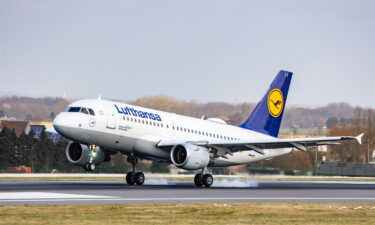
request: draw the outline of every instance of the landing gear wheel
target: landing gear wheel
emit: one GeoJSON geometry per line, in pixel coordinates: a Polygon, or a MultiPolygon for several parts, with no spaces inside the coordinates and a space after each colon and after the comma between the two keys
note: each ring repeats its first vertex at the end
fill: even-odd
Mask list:
{"type": "Polygon", "coordinates": [[[86,165],[85,163],[83,167],[85,171],[89,171],[88,164],[88,162],[86,165]]]}
{"type": "Polygon", "coordinates": [[[88,167],[90,171],[94,171],[96,166],[94,165],[96,164],[90,163],[88,167]]]}
{"type": "Polygon", "coordinates": [[[134,185],[136,181],[135,178],[135,173],[133,172],[128,172],[126,176],[126,181],[128,185],[134,185]]]}
{"type": "Polygon", "coordinates": [[[203,178],[202,174],[198,173],[200,174],[196,174],[194,178],[194,182],[197,187],[202,187],[203,183],[203,179],[201,178],[203,178]]]}
{"type": "Polygon", "coordinates": [[[87,171],[94,171],[96,166],[94,165],[96,164],[91,163],[87,163],[84,165],[84,169],[87,171]]]}
{"type": "Polygon", "coordinates": [[[211,174],[205,174],[202,179],[203,181],[204,186],[206,187],[210,187],[213,183],[213,178],[211,174]]]}
{"type": "Polygon", "coordinates": [[[143,185],[144,181],[145,181],[145,177],[143,173],[141,172],[137,172],[135,175],[135,181],[137,185],[143,185]]]}

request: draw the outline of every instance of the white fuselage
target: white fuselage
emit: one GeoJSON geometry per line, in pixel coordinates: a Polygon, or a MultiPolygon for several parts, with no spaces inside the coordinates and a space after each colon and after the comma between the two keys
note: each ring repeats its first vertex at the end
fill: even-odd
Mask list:
{"type": "MultiPolygon", "coordinates": [[[[94,110],[95,116],[89,113],[75,112],[62,112],[54,119],[53,123],[56,131],[69,139],[85,144],[92,144],[100,146],[105,150],[119,151],[128,155],[133,154],[142,158],[170,162],[170,149],[157,148],[157,143],[162,140],[189,141],[228,140],[236,140],[269,139],[274,138],[267,135],[238,127],[226,124],[217,119],[210,119],[206,120],[189,117],[121,103],[110,101],[94,99],[82,100],[72,103],[68,107],[82,107],[94,110]]],[[[264,150],[265,154],[263,155],[253,151],[242,151],[214,159],[213,167],[238,165],[271,158],[290,153],[293,149],[287,148],[288,149],[264,150]]]]}

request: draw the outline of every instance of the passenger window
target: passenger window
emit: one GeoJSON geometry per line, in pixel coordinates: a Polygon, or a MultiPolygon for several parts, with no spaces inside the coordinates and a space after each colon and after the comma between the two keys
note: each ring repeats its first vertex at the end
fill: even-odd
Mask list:
{"type": "Polygon", "coordinates": [[[90,114],[91,115],[95,115],[94,111],[90,108],[88,109],[90,114]]]}
{"type": "Polygon", "coordinates": [[[81,108],[81,112],[85,114],[89,114],[88,110],[85,108],[81,108]]]}

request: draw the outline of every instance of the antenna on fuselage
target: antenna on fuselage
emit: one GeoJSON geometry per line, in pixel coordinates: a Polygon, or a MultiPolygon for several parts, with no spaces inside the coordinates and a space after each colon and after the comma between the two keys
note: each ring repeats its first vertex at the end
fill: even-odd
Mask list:
{"type": "Polygon", "coordinates": [[[100,94],[97,99],[100,100],[102,99],[102,94],[100,94]]]}

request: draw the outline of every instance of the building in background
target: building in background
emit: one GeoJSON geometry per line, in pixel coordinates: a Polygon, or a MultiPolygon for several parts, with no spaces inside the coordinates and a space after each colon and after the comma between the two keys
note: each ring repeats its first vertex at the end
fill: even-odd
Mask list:
{"type": "Polygon", "coordinates": [[[16,135],[19,136],[23,133],[28,135],[31,130],[31,127],[29,121],[11,120],[0,120],[0,130],[4,129],[2,128],[7,128],[15,131],[16,135]]]}
{"type": "Polygon", "coordinates": [[[1,119],[0,117],[0,131],[5,127],[9,129],[14,130],[17,136],[19,136],[23,133],[27,135],[28,134],[29,134],[31,130],[34,132],[34,136],[35,138],[39,138],[41,133],[43,129],[45,129],[46,134],[52,141],[56,143],[60,140],[61,136],[55,131],[51,122],[37,121],[38,122],[32,121],[28,121],[12,120],[6,117],[2,117],[1,119]]]}
{"type": "Polygon", "coordinates": [[[56,132],[53,127],[49,127],[49,126],[48,122],[31,122],[31,129],[33,130],[35,139],[36,138],[39,138],[43,129],[45,130],[47,137],[48,137],[55,143],[56,143],[60,140],[61,136],[61,135],[56,132]]]}

